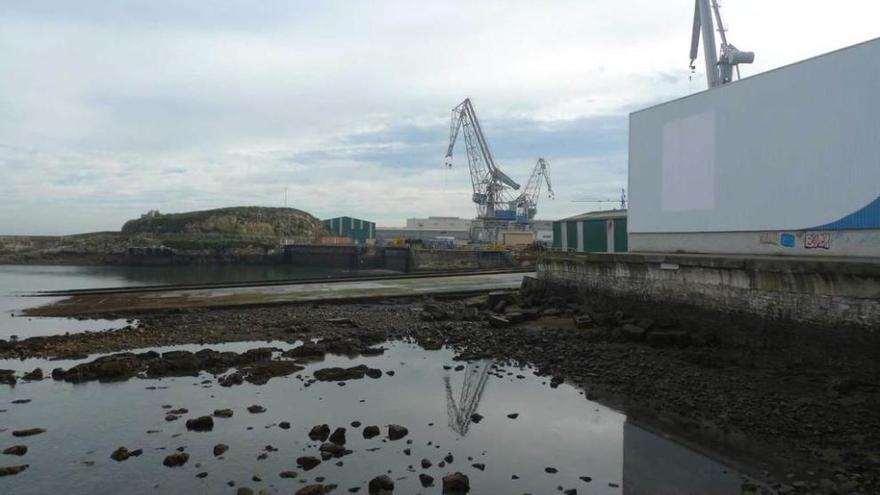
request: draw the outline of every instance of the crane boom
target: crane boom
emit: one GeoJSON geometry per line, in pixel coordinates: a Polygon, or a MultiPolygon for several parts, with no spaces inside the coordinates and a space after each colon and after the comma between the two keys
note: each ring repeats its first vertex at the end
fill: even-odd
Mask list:
{"type": "Polygon", "coordinates": [[[548,196],[552,199],[555,195],[550,181],[548,164],[544,158],[539,158],[522,193],[516,200],[518,212],[517,211],[518,220],[530,220],[535,217],[537,210],[537,204],[543,184],[546,184],[548,191],[548,196]]]}
{"type": "Polygon", "coordinates": [[[753,52],[740,51],[732,44],[728,42],[720,11],[720,7],[717,0],[695,0],[695,5],[690,52],[690,68],[695,69],[694,63],[698,56],[700,39],[702,37],[708,87],[713,88],[732,82],[734,68],[739,76],[739,64],[753,63],[755,56],[753,52]],[[721,46],[720,57],[717,53],[714,22],[717,22],[721,40],[721,46]]]}

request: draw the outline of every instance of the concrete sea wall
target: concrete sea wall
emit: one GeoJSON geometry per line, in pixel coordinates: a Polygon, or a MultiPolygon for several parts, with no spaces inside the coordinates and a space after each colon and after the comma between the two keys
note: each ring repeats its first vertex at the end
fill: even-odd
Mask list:
{"type": "Polygon", "coordinates": [[[782,319],[828,326],[850,325],[864,327],[880,327],[880,264],[855,260],[834,260],[779,257],[736,257],[674,254],[606,253],[550,253],[538,258],[538,277],[550,285],[569,287],[580,291],[655,303],[668,303],[689,305],[712,311],[745,313],[769,319],[782,319]]]}

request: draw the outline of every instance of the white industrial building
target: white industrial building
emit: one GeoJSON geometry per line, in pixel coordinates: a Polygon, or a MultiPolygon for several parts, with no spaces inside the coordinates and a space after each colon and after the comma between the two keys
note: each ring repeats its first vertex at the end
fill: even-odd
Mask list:
{"type": "Polygon", "coordinates": [[[629,251],[880,257],[880,69],[880,39],[876,39],[630,114],[629,156],[629,251]]]}

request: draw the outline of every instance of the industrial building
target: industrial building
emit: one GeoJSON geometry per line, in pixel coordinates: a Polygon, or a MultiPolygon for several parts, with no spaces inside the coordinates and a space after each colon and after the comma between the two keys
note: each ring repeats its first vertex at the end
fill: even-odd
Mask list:
{"type": "Polygon", "coordinates": [[[406,221],[406,229],[417,230],[421,229],[426,230],[464,231],[470,231],[473,224],[473,220],[456,217],[434,216],[430,216],[426,218],[408,218],[406,221]]]}
{"type": "Polygon", "coordinates": [[[700,253],[880,257],[880,93],[876,92],[880,75],[880,38],[727,84],[721,84],[700,93],[635,112],[630,117],[629,190],[629,242],[631,251],[700,253]]]}
{"type": "Polygon", "coordinates": [[[347,237],[357,244],[367,244],[376,238],[376,230],[375,223],[365,220],[344,216],[323,220],[322,222],[330,231],[332,236],[347,237]]]}
{"type": "Polygon", "coordinates": [[[575,252],[624,252],[628,251],[627,226],[627,210],[607,210],[603,211],[590,212],[553,222],[553,249],[575,252]]]}

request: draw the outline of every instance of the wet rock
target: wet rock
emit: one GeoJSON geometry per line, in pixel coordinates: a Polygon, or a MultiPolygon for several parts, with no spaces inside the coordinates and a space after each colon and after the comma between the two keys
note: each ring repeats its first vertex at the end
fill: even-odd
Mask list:
{"type": "Polygon", "coordinates": [[[271,378],[275,377],[286,376],[304,369],[304,367],[290,361],[263,361],[240,368],[244,376],[244,380],[255,385],[262,385],[268,382],[271,378]]]}
{"type": "Polygon", "coordinates": [[[482,421],[483,417],[483,416],[477,413],[475,413],[471,415],[470,418],[473,423],[479,423],[482,421]]]}
{"type": "Polygon", "coordinates": [[[564,377],[560,376],[553,376],[550,381],[550,387],[552,388],[556,388],[563,383],[564,383],[565,379],[564,377]]]}
{"type": "Polygon", "coordinates": [[[172,454],[165,457],[163,464],[168,467],[176,467],[184,465],[189,459],[189,454],[185,452],[180,452],[172,454]]]}
{"type": "Polygon", "coordinates": [[[571,489],[569,489],[563,490],[563,494],[566,495],[577,495],[577,490],[573,488],[571,489]]]}
{"type": "Polygon", "coordinates": [[[621,329],[621,333],[625,339],[635,341],[639,341],[645,339],[646,330],[640,327],[633,324],[624,324],[621,329]]]}
{"type": "Polygon", "coordinates": [[[250,413],[255,414],[257,414],[262,413],[266,411],[266,408],[260,405],[252,405],[247,408],[247,409],[250,413]]]}
{"type": "Polygon", "coordinates": [[[230,387],[236,385],[241,385],[243,382],[243,375],[237,371],[218,378],[218,382],[221,386],[226,387],[230,387]]]}
{"type": "Polygon", "coordinates": [[[51,376],[53,380],[63,380],[64,370],[63,368],[57,367],[59,368],[54,368],[51,373],[51,376]]]}
{"type": "Polygon", "coordinates": [[[320,381],[343,381],[361,379],[365,376],[373,378],[380,378],[382,373],[381,370],[369,368],[365,365],[356,366],[348,368],[334,367],[319,369],[314,372],[314,377],[320,381]]]}
{"type": "Polygon", "coordinates": [[[208,476],[208,472],[200,472],[196,474],[196,477],[202,479],[207,477],[208,476]]]}
{"type": "Polygon", "coordinates": [[[42,428],[29,428],[31,429],[17,430],[12,432],[12,435],[16,437],[26,437],[41,434],[47,431],[42,428]]]}
{"type": "Polygon", "coordinates": [[[63,376],[64,381],[74,383],[98,380],[104,382],[126,380],[136,375],[143,367],[143,361],[132,353],[121,353],[105,356],[101,356],[90,362],[78,364],[66,371],[63,376]]]}
{"type": "Polygon", "coordinates": [[[428,459],[425,458],[421,460],[421,466],[423,469],[427,469],[431,467],[432,465],[431,461],[428,459]]]}
{"type": "Polygon", "coordinates": [[[213,447],[213,452],[214,456],[220,456],[224,454],[225,452],[229,450],[229,446],[225,444],[219,443],[213,447]]]}
{"type": "Polygon", "coordinates": [[[362,423],[360,421],[354,420],[356,421],[352,421],[350,424],[352,428],[358,428],[360,427],[362,423]]]}
{"type": "Polygon", "coordinates": [[[7,369],[0,369],[0,384],[4,384],[14,386],[17,382],[15,375],[15,371],[7,369]]]}
{"type": "Polygon", "coordinates": [[[329,441],[335,444],[342,445],[346,444],[346,429],[341,427],[337,427],[329,437],[329,441]]]}
{"type": "Polygon", "coordinates": [[[366,439],[370,439],[381,434],[380,428],[374,425],[372,426],[368,426],[363,429],[363,437],[366,439]]]}
{"type": "Polygon", "coordinates": [[[10,402],[13,404],[26,404],[31,402],[31,399],[17,399],[10,402]]]}
{"type": "Polygon", "coordinates": [[[443,477],[442,482],[442,494],[456,495],[468,493],[470,489],[469,484],[469,478],[465,475],[459,472],[454,472],[456,473],[449,474],[443,477]]]}
{"type": "Polygon", "coordinates": [[[485,464],[483,463],[475,463],[471,465],[473,466],[472,467],[481,471],[485,471],[485,464]]]}
{"type": "Polygon", "coordinates": [[[291,428],[291,423],[287,421],[283,421],[278,424],[279,428],[287,430],[291,428]]]}
{"type": "Polygon", "coordinates": [[[319,343],[315,343],[307,342],[300,346],[283,352],[282,355],[289,358],[304,358],[311,359],[324,357],[326,353],[326,345],[319,343]]]}
{"type": "Polygon", "coordinates": [[[32,371],[23,375],[22,378],[29,381],[38,381],[43,380],[44,376],[41,368],[37,368],[32,371]]]}
{"type": "Polygon", "coordinates": [[[558,473],[558,469],[557,469],[553,467],[546,467],[545,470],[545,472],[549,474],[553,474],[558,473]]]}
{"type": "Polygon", "coordinates": [[[114,451],[111,455],[110,458],[118,462],[120,462],[128,459],[131,455],[130,451],[126,447],[122,446],[114,451]]]}
{"type": "Polygon", "coordinates": [[[0,467],[0,477],[19,474],[30,466],[27,464],[24,465],[10,466],[4,467],[0,467]]]}
{"type": "Polygon", "coordinates": [[[216,417],[225,418],[229,418],[233,416],[235,412],[231,409],[217,409],[212,413],[216,417]]]}
{"type": "Polygon", "coordinates": [[[7,448],[3,450],[3,454],[7,455],[11,455],[22,456],[26,454],[28,450],[28,447],[24,445],[16,445],[7,448]]]}
{"type": "Polygon", "coordinates": [[[347,449],[343,446],[339,444],[327,442],[321,445],[319,449],[325,461],[333,457],[337,458],[342,457],[353,452],[347,449]]]}
{"type": "Polygon", "coordinates": [[[408,433],[408,429],[400,425],[392,424],[388,426],[388,438],[393,441],[393,440],[397,440],[405,437],[408,433]]]}
{"type": "Polygon", "coordinates": [[[330,427],[326,424],[313,426],[308,435],[311,440],[315,441],[319,441],[323,442],[327,440],[330,434],[330,427]]]}
{"type": "Polygon", "coordinates": [[[386,475],[380,475],[369,481],[368,488],[368,493],[371,495],[389,494],[393,492],[394,488],[394,482],[386,475]]]}
{"type": "Polygon", "coordinates": [[[194,431],[209,431],[213,430],[214,423],[212,417],[208,416],[201,416],[196,418],[190,419],[186,421],[186,426],[187,430],[194,431]]]}
{"type": "Polygon", "coordinates": [[[588,476],[580,476],[579,479],[583,481],[588,483],[592,481],[592,478],[588,476]]]}
{"type": "Polygon", "coordinates": [[[295,491],[295,495],[322,495],[328,492],[327,491],[325,485],[319,484],[311,484],[303,487],[296,492],[295,491]]]}
{"type": "Polygon", "coordinates": [[[279,473],[279,477],[287,479],[290,479],[297,478],[298,474],[296,471],[292,471],[288,470],[289,471],[283,471],[279,473]]]}
{"type": "Polygon", "coordinates": [[[309,456],[304,456],[296,459],[296,464],[304,470],[308,471],[314,468],[320,464],[321,460],[315,457],[309,456]]]}
{"type": "Polygon", "coordinates": [[[519,415],[518,413],[512,413],[507,415],[507,417],[511,419],[517,419],[519,415]]]}
{"type": "Polygon", "coordinates": [[[431,476],[424,473],[420,473],[419,478],[421,485],[422,486],[427,488],[428,487],[432,487],[434,484],[434,478],[431,476]]]}
{"type": "Polygon", "coordinates": [[[238,495],[254,495],[254,493],[253,489],[246,487],[239,487],[236,493],[238,495]]]}
{"type": "Polygon", "coordinates": [[[444,462],[448,464],[451,464],[454,460],[453,454],[449,453],[444,457],[444,462]]]}

